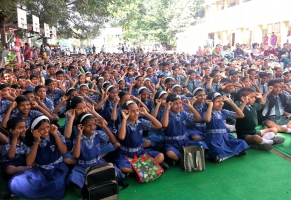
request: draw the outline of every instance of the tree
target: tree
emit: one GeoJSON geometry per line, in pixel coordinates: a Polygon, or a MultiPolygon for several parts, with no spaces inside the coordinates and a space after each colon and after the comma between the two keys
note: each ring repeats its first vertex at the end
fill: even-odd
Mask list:
{"type": "Polygon", "coordinates": [[[110,14],[109,10],[112,6],[116,7],[122,3],[122,0],[102,0],[104,1],[96,0],[0,0],[0,26],[6,23],[16,20],[16,8],[19,7],[27,11],[28,17],[28,23],[32,24],[32,15],[35,15],[39,17],[41,26],[45,23],[57,27],[57,34],[64,38],[73,38],[86,39],[90,38],[95,37],[100,33],[100,30],[104,25],[107,19],[110,14]]]}
{"type": "Polygon", "coordinates": [[[137,38],[141,38],[144,39],[150,37],[159,42],[172,46],[175,44],[175,34],[181,31],[190,26],[194,25],[202,19],[204,15],[204,9],[201,5],[203,4],[203,0],[143,0],[145,1],[137,0],[132,0],[131,3],[123,6],[118,9],[118,12],[111,14],[119,20],[112,21],[114,26],[122,26],[124,30],[125,34],[125,40],[131,40],[136,42],[137,38]]]}

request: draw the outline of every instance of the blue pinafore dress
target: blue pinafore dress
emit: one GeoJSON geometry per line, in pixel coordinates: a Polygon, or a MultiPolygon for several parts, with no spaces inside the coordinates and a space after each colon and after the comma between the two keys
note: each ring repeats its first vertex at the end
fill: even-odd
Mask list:
{"type": "MultiPolygon", "coordinates": [[[[189,133],[189,138],[191,138],[193,136],[198,136],[203,139],[205,138],[206,126],[206,125],[203,119],[201,120],[203,121],[197,122],[193,125],[191,124],[186,126],[187,130],[188,135],[189,133]]],[[[203,112],[204,114],[207,110],[206,104],[204,103],[203,103],[200,105],[194,104],[194,107],[201,116],[203,116],[203,112]]]]}
{"type": "MultiPolygon", "coordinates": [[[[162,148],[164,144],[164,129],[162,128],[160,129],[151,129],[148,134],[148,138],[151,142],[151,146],[159,148],[162,148]]],[[[158,112],[157,119],[160,122],[162,122],[162,118],[163,118],[166,107],[160,107],[158,112]]],[[[152,110],[156,109],[155,108],[154,106],[152,110]]]]}
{"type": "Polygon", "coordinates": [[[234,118],[234,116],[235,112],[230,111],[226,110],[223,110],[219,111],[212,111],[212,115],[210,123],[206,123],[206,133],[205,140],[204,140],[208,147],[209,148],[207,152],[209,158],[212,159],[217,157],[220,158],[226,158],[234,156],[245,150],[249,147],[245,141],[243,140],[234,138],[230,136],[229,131],[229,130],[225,125],[226,118],[234,118]]]}
{"type": "Polygon", "coordinates": [[[138,156],[143,154],[146,152],[151,156],[154,158],[160,153],[157,151],[146,149],[148,150],[146,150],[142,148],[143,142],[142,134],[143,130],[148,130],[152,127],[152,122],[144,119],[141,119],[137,120],[135,125],[133,125],[128,121],[127,120],[126,129],[126,136],[124,140],[120,140],[120,147],[117,151],[116,157],[114,161],[118,168],[132,168],[132,167],[128,160],[126,159],[127,157],[132,158],[135,156],[138,156]]]}
{"type": "Polygon", "coordinates": [[[192,141],[187,137],[187,133],[186,126],[190,124],[195,124],[194,117],[194,116],[195,115],[184,112],[175,113],[171,112],[169,114],[169,120],[168,127],[164,129],[165,141],[164,150],[165,154],[168,151],[172,151],[181,159],[181,155],[180,151],[181,151],[183,146],[192,146],[197,145],[201,143],[204,148],[207,149],[207,145],[202,141],[192,141]]]}
{"type": "MultiPolygon", "coordinates": [[[[59,150],[54,137],[50,134],[48,138],[41,140],[38,146],[37,153],[35,161],[36,165],[30,169],[16,175],[10,180],[8,184],[9,188],[13,195],[23,198],[32,199],[39,199],[43,198],[54,199],[63,199],[65,196],[65,180],[68,173],[68,169],[67,165],[63,162],[63,158],[61,153],[59,150]]],[[[59,134],[60,137],[65,144],[65,140],[63,136],[59,134]]]]}
{"type": "MultiPolygon", "coordinates": [[[[85,180],[85,178],[86,168],[91,167],[104,162],[100,157],[101,155],[101,151],[100,138],[103,137],[106,141],[106,138],[109,139],[108,135],[105,133],[101,131],[95,131],[93,135],[89,138],[88,138],[84,135],[81,136],[81,145],[80,143],[81,149],[80,156],[78,159],[77,164],[75,164],[73,168],[71,173],[68,178],[67,181],[68,185],[71,181],[72,182],[77,185],[81,188],[83,187],[85,180]]],[[[76,143],[76,141],[73,142],[76,143]]]]}

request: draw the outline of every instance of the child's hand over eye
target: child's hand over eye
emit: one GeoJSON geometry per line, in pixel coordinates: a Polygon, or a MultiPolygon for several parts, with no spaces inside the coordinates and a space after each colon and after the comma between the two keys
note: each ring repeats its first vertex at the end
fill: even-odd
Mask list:
{"type": "Polygon", "coordinates": [[[123,119],[127,119],[126,120],[129,118],[129,111],[127,110],[123,110],[121,111],[123,119]]]}
{"type": "Polygon", "coordinates": [[[184,99],[183,102],[187,107],[190,107],[191,105],[190,101],[188,99],[184,99]]]}
{"type": "Polygon", "coordinates": [[[78,127],[78,136],[81,136],[83,131],[84,127],[82,124],[78,124],[77,129],[78,127]]]}
{"type": "Polygon", "coordinates": [[[167,108],[165,109],[169,110],[173,104],[172,102],[168,102],[167,104],[167,108]]]}
{"type": "Polygon", "coordinates": [[[258,93],[256,93],[256,98],[261,99],[262,98],[262,94],[258,93]]]}
{"type": "Polygon", "coordinates": [[[121,98],[117,97],[114,99],[114,103],[117,105],[119,103],[120,99],[121,98]]]}
{"type": "Polygon", "coordinates": [[[51,127],[51,131],[50,129],[51,134],[55,137],[58,136],[58,132],[57,134],[58,129],[57,126],[56,126],[52,124],[51,127]]]}
{"type": "Polygon", "coordinates": [[[223,96],[223,101],[229,103],[233,102],[232,99],[225,96],[223,96]]]}
{"type": "Polygon", "coordinates": [[[13,139],[18,139],[19,135],[20,135],[20,133],[18,129],[14,129],[16,130],[12,131],[12,135],[13,139]]]}
{"type": "Polygon", "coordinates": [[[272,92],[273,90],[273,86],[269,86],[268,88],[268,92],[272,92]]]}
{"type": "Polygon", "coordinates": [[[147,114],[147,112],[145,108],[143,107],[141,107],[139,111],[140,111],[140,114],[145,115],[147,114]]]}
{"type": "Polygon", "coordinates": [[[33,133],[34,141],[35,143],[39,143],[40,142],[40,138],[41,134],[37,131],[39,130],[34,130],[33,133]]]}
{"type": "Polygon", "coordinates": [[[161,104],[161,100],[160,99],[156,99],[155,102],[159,107],[161,104]]]}
{"type": "Polygon", "coordinates": [[[207,99],[206,101],[205,99],[205,103],[208,105],[213,105],[213,102],[211,100],[207,99]]]}
{"type": "Polygon", "coordinates": [[[104,118],[99,118],[101,119],[98,119],[97,125],[102,128],[106,127],[106,122],[104,118]]]}
{"type": "Polygon", "coordinates": [[[74,120],[75,116],[75,110],[73,109],[68,110],[65,114],[71,119],[72,117],[74,120]]]}

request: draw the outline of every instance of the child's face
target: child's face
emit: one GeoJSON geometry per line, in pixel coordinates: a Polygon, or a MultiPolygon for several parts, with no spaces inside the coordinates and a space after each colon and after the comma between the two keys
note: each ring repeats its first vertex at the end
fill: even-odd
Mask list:
{"type": "Polygon", "coordinates": [[[87,95],[89,91],[88,87],[86,86],[81,86],[79,90],[80,95],[87,95]]]}
{"type": "Polygon", "coordinates": [[[78,95],[77,91],[72,91],[71,93],[70,91],[69,99],[74,99],[72,98],[78,95]]]}
{"type": "Polygon", "coordinates": [[[22,101],[24,102],[20,102],[17,106],[18,109],[21,114],[29,114],[29,113],[31,109],[31,105],[29,101],[22,101]]]}
{"type": "Polygon", "coordinates": [[[128,118],[129,120],[134,121],[138,120],[138,119],[140,112],[138,107],[137,104],[133,103],[134,104],[130,104],[128,107],[129,114],[129,118],[128,118]]]}
{"type": "Polygon", "coordinates": [[[178,87],[176,87],[173,89],[173,93],[180,95],[182,94],[182,88],[178,87]]]}
{"type": "Polygon", "coordinates": [[[193,74],[190,74],[189,78],[190,80],[194,80],[196,77],[196,73],[191,73],[193,74]]]}
{"type": "Polygon", "coordinates": [[[35,77],[31,79],[31,81],[33,84],[37,84],[38,82],[38,78],[35,77]]]}
{"type": "Polygon", "coordinates": [[[98,79],[98,86],[101,87],[104,82],[104,79],[100,79],[99,81],[98,79]]]}
{"type": "Polygon", "coordinates": [[[221,74],[217,73],[213,76],[213,82],[218,83],[220,80],[220,75],[221,74]]]}
{"type": "Polygon", "coordinates": [[[85,102],[80,102],[82,103],[78,103],[75,109],[75,112],[77,116],[81,114],[82,113],[87,111],[87,107],[85,102]]]}
{"type": "Polygon", "coordinates": [[[110,90],[109,95],[109,99],[113,100],[118,96],[118,92],[116,88],[114,88],[110,90]]]}
{"type": "Polygon", "coordinates": [[[58,74],[56,77],[57,80],[61,80],[61,82],[64,78],[64,75],[62,74],[58,74]]]}
{"type": "Polygon", "coordinates": [[[150,69],[147,71],[147,76],[151,77],[153,75],[153,71],[154,70],[150,69]]]}
{"type": "Polygon", "coordinates": [[[175,113],[177,113],[181,111],[182,111],[183,107],[182,106],[182,100],[180,99],[178,99],[172,102],[173,104],[171,107],[171,111],[175,113]]]}
{"type": "Polygon", "coordinates": [[[280,77],[282,73],[282,69],[278,69],[276,70],[275,71],[275,75],[276,77],[280,77]]]}
{"type": "Polygon", "coordinates": [[[256,72],[254,71],[253,71],[249,74],[249,78],[252,80],[254,80],[256,76],[256,72]]]}
{"type": "Polygon", "coordinates": [[[141,99],[143,102],[147,101],[148,97],[149,97],[149,93],[147,89],[144,89],[141,94],[141,99]]]}
{"type": "Polygon", "coordinates": [[[201,92],[197,92],[196,97],[197,101],[195,102],[199,103],[203,103],[206,99],[206,96],[205,91],[199,91],[201,92]]]}
{"type": "Polygon", "coordinates": [[[251,83],[249,78],[247,78],[243,81],[242,81],[246,88],[247,87],[251,87],[251,83]]]}
{"type": "Polygon", "coordinates": [[[4,77],[5,81],[10,82],[12,79],[11,74],[7,73],[3,75],[5,76],[4,77]]]}
{"type": "Polygon", "coordinates": [[[30,101],[35,101],[35,95],[32,93],[26,94],[27,98],[28,97],[30,101]]]}
{"type": "Polygon", "coordinates": [[[41,139],[42,138],[44,139],[49,137],[49,132],[50,134],[51,127],[50,123],[46,122],[45,122],[41,124],[37,130],[41,135],[41,139]]]}
{"type": "Polygon", "coordinates": [[[96,130],[97,127],[95,119],[89,119],[88,121],[87,119],[85,126],[84,124],[84,128],[83,133],[87,135],[93,135],[95,130],[96,130]]]}
{"type": "Polygon", "coordinates": [[[86,79],[85,76],[80,76],[79,79],[80,84],[81,83],[85,83],[86,79]]]}
{"type": "Polygon", "coordinates": [[[54,82],[52,82],[48,84],[47,87],[47,88],[49,91],[53,91],[55,88],[56,87],[54,82]]]}
{"type": "Polygon", "coordinates": [[[263,84],[267,83],[269,79],[268,76],[265,76],[261,78],[261,84],[263,84]]]}
{"type": "Polygon", "coordinates": [[[104,74],[103,78],[104,76],[104,81],[109,81],[110,79],[110,75],[111,74],[108,73],[104,74]]]}
{"type": "Polygon", "coordinates": [[[231,76],[231,80],[235,83],[238,82],[239,78],[239,75],[237,74],[235,74],[231,76]]]}
{"type": "Polygon", "coordinates": [[[249,94],[248,97],[249,101],[248,104],[253,105],[255,103],[256,99],[256,94],[257,93],[253,92],[249,94]]]}
{"type": "Polygon", "coordinates": [[[166,99],[168,95],[169,94],[163,94],[160,99],[161,101],[161,106],[165,106],[164,107],[167,105],[166,100],[166,99]]]}
{"type": "Polygon", "coordinates": [[[40,97],[42,99],[44,99],[46,96],[46,92],[45,88],[41,88],[37,91],[36,95],[40,97]]]}
{"type": "Polygon", "coordinates": [[[290,73],[285,73],[287,74],[283,75],[283,78],[285,82],[289,82],[291,77],[290,73]]]}
{"type": "Polygon", "coordinates": [[[130,95],[126,95],[122,96],[122,98],[120,100],[120,105],[122,105],[127,101],[131,100],[130,95]]]}
{"type": "Polygon", "coordinates": [[[171,88],[172,85],[175,84],[174,81],[171,81],[166,84],[166,88],[171,88]]]}
{"type": "Polygon", "coordinates": [[[213,102],[213,109],[217,111],[222,110],[222,109],[224,105],[223,97],[221,96],[220,96],[216,98],[215,99],[213,102]]]}
{"type": "Polygon", "coordinates": [[[140,77],[135,81],[137,81],[136,84],[137,87],[141,87],[144,86],[144,79],[141,77],[140,77]]]}
{"type": "Polygon", "coordinates": [[[273,85],[273,89],[271,93],[274,95],[278,95],[281,91],[282,85],[281,87],[281,83],[276,83],[273,85]]]}
{"type": "Polygon", "coordinates": [[[19,135],[20,137],[24,137],[26,132],[26,123],[24,122],[18,122],[14,130],[10,130],[10,132],[15,131],[19,131],[19,135]]]}
{"type": "Polygon", "coordinates": [[[128,74],[130,77],[134,76],[134,70],[132,69],[131,68],[128,72],[128,74]]]}

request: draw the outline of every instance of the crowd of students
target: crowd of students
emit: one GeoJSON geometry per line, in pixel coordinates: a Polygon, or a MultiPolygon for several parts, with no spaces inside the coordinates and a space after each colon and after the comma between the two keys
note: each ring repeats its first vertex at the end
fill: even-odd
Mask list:
{"type": "Polygon", "coordinates": [[[284,138],[275,135],[279,132],[291,133],[290,110],[291,101],[290,70],[283,71],[278,61],[260,57],[251,58],[240,56],[229,60],[223,58],[213,59],[212,55],[194,55],[171,53],[136,53],[113,54],[101,52],[96,54],[81,55],[73,57],[40,58],[27,60],[19,65],[6,65],[0,70],[1,78],[0,90],[1,98],[0,114],[1,130],[0,136],[1,170],[8,183],[8,190],[1,194],[2,199],[13,195],[25,198],[43,198],[60,199],[64,198],[66,186],[72,188],[79,194],[84,184],[86,168],[104,162],[114,162],[119,179],[124,179],[127,174],[135,172],[127,159],[147,152],[165,169],[177,165],[181,157],[182,146],[203,145],[206,152],[206,159],[218,163],[234,156],[244,156],[249,146],[261,150],[271,150],[274,145],[284,143],[284,138]],[[65,118],[64,126],[58,126],[59,118],[65,118]],[[262,131],[255,129],[260,123],[263,127],[262,131]]]}

